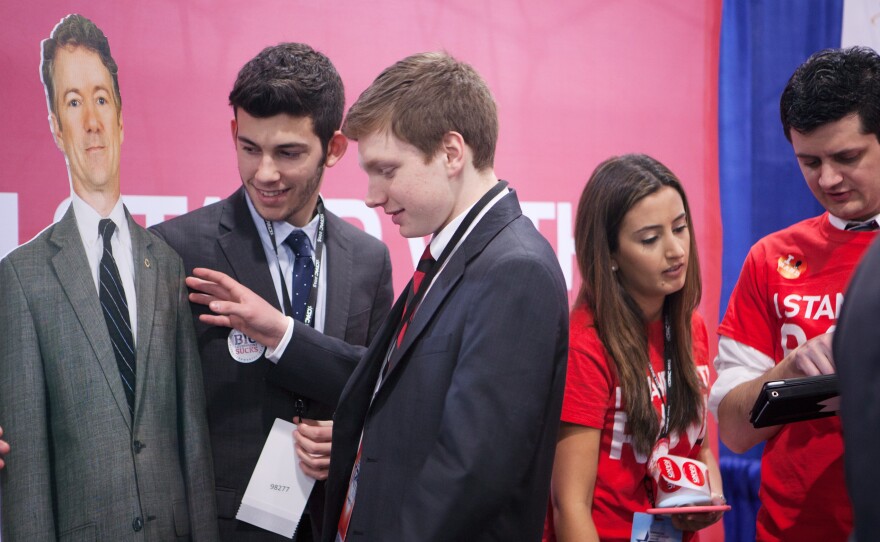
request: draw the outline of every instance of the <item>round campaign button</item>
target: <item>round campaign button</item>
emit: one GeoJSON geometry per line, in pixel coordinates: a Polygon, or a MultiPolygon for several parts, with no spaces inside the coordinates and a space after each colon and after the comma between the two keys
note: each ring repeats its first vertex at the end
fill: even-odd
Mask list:
{"type": "Polygon", "coordinates": [[[265,350],[265,346],[257,342],[238,330],[232,329],[228,336],[227,342],[230,355],[237,361],[241,363],[252,363],[261,357],[265,350]]]}

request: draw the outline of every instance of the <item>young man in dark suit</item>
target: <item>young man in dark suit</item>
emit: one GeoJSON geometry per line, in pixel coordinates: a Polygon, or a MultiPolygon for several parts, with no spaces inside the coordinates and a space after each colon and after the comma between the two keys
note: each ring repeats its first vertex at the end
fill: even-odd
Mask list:
{"type": "MultiPolygon", "coordinates": [[[[339,131],[344,107],[344,92],[341,79],[328,58],[304,44],[284,43],[264,49],[241,69],[229,97],[234,114],[230,127],[243,187],[224,200],[155,226],[153,230],[182,256],[187,273],[200,266],[223,271],[256,292],[273,309],[298,318],[297,326],[356,345],[368,344],[387,315],[392,299],[390,256],[385,245],[324,208],[319,196],[324,170],[336,164],[346,151],[347,141],[339,131]],[[306,248],[290,246],[297,235],[306,248]]],[[[297,419],[302,470],[321,481],[327,477],[332,415],[341,389],[355,363],[296,359],[296,352],[272,342],[269,352],[237,331],[195,321],[205,381],[221,538],[230,541],[282,540],[280,536],[234,519],[274,419],[297,419]],[[247,346],[236,351],[235,341],[247,346]]],[[[300,522],[296,540],[309,541],[320,532],[324,499],[323,482],[317,483],[310,499],[305,520],[300,522]]],[[[194,316],[206,312],[201,305],[193,305],[194,316]]]]}
{"type": "Polygon", "coordinates": [[[880,477],[876,465],[880,444],[877,428],[880,423],[880,400],[876,391],[880,388],[880,336],[877,332],[880,302],[880,282],[876,279],[880,271],[880,242],[875,240],[861,261],[848,288],[846,302],[833,338],[833,354],[838,372],[841,403],[840,417],[843,428],[845,470],[847,488],[853,507],[855,526],[853,540],[877,540],[880,536],[880,519],[876,512],[876,490],[880,477]]]}
{"type": "MultiPolygon", "coordinates": [[[[335,414],[323,541],[360,540],[382,541],[538,540],[542,533],[563,391],[567,355],[568,313],[565,283],[552,248],[521,212],[515,193],[496,177],[493,166],[498,127],[495,104],[485,83],[471,67],[439,52],[411,56],[386,69],[351,107],[342,132],[358,143],[359,160],[369,178],[366,205],[383,208],[405,237],[433,236],[407,292],[402,294],[367,351],[354,349],[296,324],[289,346],[303,361],[318,357],[360,360],[343,391],[335,414]]],[[[197,270],[187,283],[204,293],[190,296],[216,313],[201,318],[217,325],[234,325],[248,318],[247,331],[274,345],[286,330],[286,320],[278,315],[257,320],[248,316],[262,311],[260,298],[220,272],[197,270]]]]}

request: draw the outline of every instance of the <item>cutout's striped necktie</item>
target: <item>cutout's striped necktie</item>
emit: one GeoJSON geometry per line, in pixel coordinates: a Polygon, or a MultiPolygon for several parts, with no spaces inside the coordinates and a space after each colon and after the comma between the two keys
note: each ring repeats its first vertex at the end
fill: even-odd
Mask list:
{"type": "Polygon", "coordinates": [[[136,357],[127,301],[116,263],[111,249],[111,239],[116,227],[113,221],[109,219],[101,219],[99,223],[99,231],[102,237],[104,250],[99,269],[100,289],[99,297],[119,370],[130,412],[133,413],[135,393],[136,357]]]}

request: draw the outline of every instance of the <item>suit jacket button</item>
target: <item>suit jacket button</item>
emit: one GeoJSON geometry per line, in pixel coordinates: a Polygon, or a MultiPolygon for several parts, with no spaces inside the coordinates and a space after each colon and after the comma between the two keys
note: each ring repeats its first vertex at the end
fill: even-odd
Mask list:
{"type": "Polygon", "coordinates": [[[133,522],[132,525],[134,531],[137,532],[141,531],[143,527],[143,521],[141,517],[136,517],[133,522]]]}
{"type": "Polygon", "coordinates": [[[137,440],[135,440],[133,444],[135,451],[136,454],[139,454],[142,450],[142,449],[146,447],[141,441],[137,440]]]}

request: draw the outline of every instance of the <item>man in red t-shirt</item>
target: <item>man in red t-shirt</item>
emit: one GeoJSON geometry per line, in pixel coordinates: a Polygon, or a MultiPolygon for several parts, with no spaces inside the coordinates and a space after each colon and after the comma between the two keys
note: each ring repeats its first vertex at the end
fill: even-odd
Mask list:
{"type": "Polygon", "coordinates": [[[795,71],[782,94],[780,107],[784,131],[792,146],[809,189],[828,212],[765,237],[751,248],[720,328],[719,354],[715,362],[718,378],[710,394],[710,408],[716,413],[722,440],[732,450],[739,453],[767,440],[762,461],[761,501],[757,527],[757,540],[846,540],[852,529],[852,510],[844,484],[842,436],[838,417],[757,429],[749,423],[749,413],[764,382],[836,372],[830,344],[847,283],[862,254],[874,238],[880,211],[880,56],[869,48],[826,50],[815,54],[795,71]]]}

